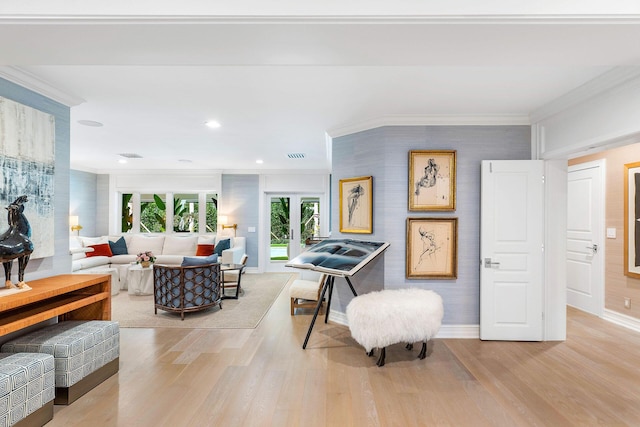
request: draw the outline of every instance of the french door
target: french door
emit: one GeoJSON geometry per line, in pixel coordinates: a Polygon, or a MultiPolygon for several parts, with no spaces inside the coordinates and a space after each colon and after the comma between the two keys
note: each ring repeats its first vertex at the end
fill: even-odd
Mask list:
{"type": "Polygon", "coordinates": [[[307,239],[320,237],[320,195],[284,194],[271,194],[267,197],[269,217],[269,239],[266,239],[268,245],[267,249],[267,271],[290,271],[284,265],[305,250],[307,239]]]}

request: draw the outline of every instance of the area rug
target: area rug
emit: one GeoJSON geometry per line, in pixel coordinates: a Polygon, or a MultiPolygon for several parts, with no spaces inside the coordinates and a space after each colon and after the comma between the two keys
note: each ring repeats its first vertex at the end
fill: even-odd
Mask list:
{"type": "MultiPolygon", "coordinates": [[[[256,328],[284,287],[294,275],[290,273],[263,273],[261,274],[243,274],[241,282],[243,291],[238,300],[230,299],[223,300],[221,309],[217,306],[199,312],[185,313],[185,318],[181,321],[179,313],[173,313],[160,310],[154,315],[154,295],[144,296],[129,295],[125,290],[112,297],[112,320],[119,321],[120,327],[129,328],[151,328],[155,327],[178,328],[203,328],[207,329],[226,328],[256,328]]],[[[234,293],[235,289],[228,289],[227,293],[234,293]]]]}

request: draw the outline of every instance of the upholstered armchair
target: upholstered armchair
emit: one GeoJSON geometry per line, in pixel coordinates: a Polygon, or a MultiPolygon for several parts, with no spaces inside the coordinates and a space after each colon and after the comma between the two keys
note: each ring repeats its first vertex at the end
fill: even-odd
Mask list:
{"type": "Polygon", "coordinates": [[[155,264],[153,268],[154,278],[154,291],[155,313],[159,309],[171,312],[179,312],[184,321],[184,313],[198,311],[218,305],[222,308],[220,286],[221,278],[220,263],[194,266],[172,266],[155,264]]]}

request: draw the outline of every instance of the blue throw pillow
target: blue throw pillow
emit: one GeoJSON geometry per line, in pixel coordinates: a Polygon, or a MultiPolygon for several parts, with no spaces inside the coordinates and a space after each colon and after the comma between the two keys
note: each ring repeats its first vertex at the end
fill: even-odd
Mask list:
{"type": "Polygon", "coordinates": [[[217,256],[222,256],[222,251],[228,249],[230,249],[230,239],[223,239],[225,240],[221,240],[215,245],[214,250],[215,254],[219,255],[217,256]]]}
{"type": "Polygon", "coordinates": [[[109,241],[109,245],[112,253],[114,255],[124,255],[128,254],[128,251],[124,237],[120,237],[116,242],[109,241]]]}
{"type": "Polygon", "coordinates": [[[210,264],[218,262],[218,256],[216,253],[205,258],[188,257],[184,257],[181,266],[197,266],[210,264]]]}

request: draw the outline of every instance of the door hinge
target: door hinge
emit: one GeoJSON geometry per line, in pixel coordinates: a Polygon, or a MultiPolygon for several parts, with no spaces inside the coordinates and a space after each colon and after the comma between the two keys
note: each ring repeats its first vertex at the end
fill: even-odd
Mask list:
{"type": "Polygon", "coordinates": [[[545,181],[545,175],[542,175],[542,182],[544,185],[545,181]]]}

